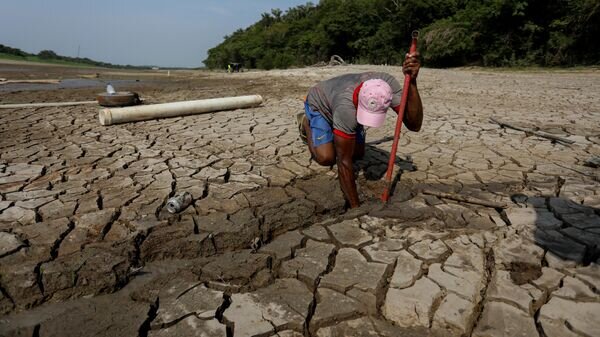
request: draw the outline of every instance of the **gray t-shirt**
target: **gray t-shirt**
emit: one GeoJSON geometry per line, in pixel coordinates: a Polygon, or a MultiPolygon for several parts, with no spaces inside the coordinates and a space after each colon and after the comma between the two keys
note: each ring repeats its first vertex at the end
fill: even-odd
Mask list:
{"type": "Polygon", "coordinates": [[[353,97],[354,91],[358,85],[365,81],[372,79],[381,79],[387,82],[392,89],[393,95],[391,107],[397,107],[400,103],[402,92],[402,87],[398,81],[392,76],[386,73],[380,72],[368,72],[356,74],[346,74],[323,81],[317,84],[310,89],[307,97],[307,102],[312,110],[321,113],[333,128],[348,134],[355,134],[358,124],[356,116],[356,108],[353,102],[353,97]]]}

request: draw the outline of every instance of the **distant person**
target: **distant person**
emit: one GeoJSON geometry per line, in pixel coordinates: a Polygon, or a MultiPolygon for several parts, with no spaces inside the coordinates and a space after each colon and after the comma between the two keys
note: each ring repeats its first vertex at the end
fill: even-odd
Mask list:
{"type": "Polygon", "coordinates": [[[232,66],[233,65],[229,64],[228,64],[227,68],[228,66],[227,71],[228,73],[232,73],[232,66]]]}
{"type": "MultiPolygon", "coordinates": [[[[367,72],[356,74],[346,74],[323,81],[310,88],[304,106],[306,112],[298,114],[297,118],[301,139],[307,144],[313,158],[320,165],[331,166],[337,163],[342,192],[352,208],[359,206],[359,202],[352,160],[364,157],[366,132],[364,126],[379,127],[384,123],[387,109],[391,106],[398,113],[402,92],[402,86],[393,76],[382,72],[367,72]]],[[[403,66],[403,73],[413,76],[409,90],[406,110],[402,121],[410,131],[420,131],[423,118],[423,108],[416,81],[421,66],[419,52],[412,54],[407,54],[403,66]]]]}

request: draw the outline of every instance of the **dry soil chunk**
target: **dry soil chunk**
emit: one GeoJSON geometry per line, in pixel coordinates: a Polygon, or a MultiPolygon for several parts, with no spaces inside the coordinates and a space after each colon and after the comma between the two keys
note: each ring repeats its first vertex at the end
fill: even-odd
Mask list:
{"type": "Polygon", "coordinates": [[[314,225],[312,226],[311,226],[306,229],[302,230],[302,233],[306,236],[314,240],[321,241],[327,241],[330,239],[327,231],[323,226],[319,225],[314,225]]]}
{"type": "Polygon", "coordinates": [[[508,268],[513,263],[523,263],[533,265],[540,265],[542,258],[544,255],[544,250],[540,247],[534,244],[524,240],[520,236],[514,235],[501,240],[498,245],[493,247],[496,264],[501,264],[508,268]]]}
{"type": "Polygon", "coordinates": [[[426,332],[414,333],[409,332],[404,329],[394,326],[387,322],[373,319],[368,317],[364,317],[352,320],[349,320],[327,327],[319,329],[315,336],[320,337],[347,337],[351,336],[370,337],[397,336],[404,336],[408,337],[419,336],[427,336],[426,332]]]}
{"type": "Polygon", "coordinates": [[[494,275],[486,293],[488,300],[496,300],[506,302],[510,302],[514,305],[530,315],[533,316],[533,300],[528,291],[513,283],[509,272],[501,270],[497,270],[494,275]]]}
{"type": "Polygon", "coordinates": [[[100,336],[110,337],[115,336],[137,336],[139,328],[147,318],[149,307],[143,304],[128,301],[123,303],[115,302],[108,298],[96,301],[82,301],[56,316],[42,323],[39,332],[39,336],[59,336],[63,337],[100,336]]]}
{"type": "Polygon", "coordinates": [[[245,336],[270,335],[276,330],[291,329],[301,331],[308,314],[313,297],[312,292],[301,282],[295,279],[278,279],[271,285],[251,293],[231,295],[231,305],[224,313],[224,320],[233,327],[233,332],[236,337],[245,336]]]}
{"type": "Polygon", "coordinates": [[[600,330],[600,303],[596,302],[575,302],[557,297],[553,297],[546,305],[542,306],[539,318],[543,328],[548,337],[553,337],[564,336],[566,331],[566,322],[571,327],[573,331],[577,331],[587,336],[596,336],[600,330]]]}
{"type": "Polygon", "coordinates": [[[14,252],[25,244],[15,235],[11,233],[5,232],[0,232],[0,257],[10,254],[14,252]]]}
{"type": "Polygon", "coordinates": [[[396,288],[400,289],[408,287],[414,284],[415,280],[421,275],[421,269],[423,262],[415,258],[409,253],[406,251],[402,251],[398,257],[395,269],[392,278],[390,282],[390,287],[396,288]]]}
{"type": "Polygon", "coordinates": [[[370,242],[373,238],[371,234],[367,231],[360,228],[360,222],[356,219],[352,220],[348,220],[332,225],[328,227],[335,239],[343,245],[343,246],[360,247],[370,242]]]}
{"type": "Polygon", "coordinates": [[[182,337],[226,337],[226,326],[220,323],[215,319],[208,320],[202,319],[193,315],[187,317],[176,324],[165,329],[157,330],[151,330],[148,334],[149,337],[169,337],[173,336],[182,337]]]}
{"type": "Polygon", "coordinates": [[[0,216],[0,223],[4,222],[9,223],[17,223],[21,225],[27,225],[35,223],[36,215],[34,211],[19,207],[14,206],[4,210],[0,216]]]}
{"type": "Polygon", "coordinates": [[[447,246],[440,240],[425,239],[410,246],[409,250],[415,254],[421,259],[425,261],[432,262],[437,260],[445,254],[448,250],[447,246]]]}
{"type": "Polygon", "coordinates": [[[532,283],[539,287],[547,290],[551,292],[558,288],[561,281],[565,275],[554,269],[547,267],[542,267],[542,275],[537,279],[532,281],[532,283]]]}
{"type": "Polygon", "coordinates": [[[585,283],[578,279],[570,276],[568,276],[563,279],[563,286],[559,289],[553,292],[551,295],[561,297],[567,299],[575,300],[582,299],[594,300],[598,300],[600,296],[592,291],[585,283]]]}
{"type": "Polygon", "coordinates": [[[538,335],[533,318],[510,304],[499,302],[489,302],[485,304],[484,310],[478,323],[472,335],[474,337],[498,337],[502,336],[519,337],[530,337],[538,335]]]}
{"type": "Polygon", "coordinates": [[[435,314],[433,320],[433,330],[443,336],[464,336],[469,334],[475,319],[476,318],[474,314],[475,304],[460,297],[450,292],[444,299],[435,314]]]}
{"type": "Polygon", "coordinates": [[[193,314],[197,317],[203,319],[210,319],[215,317],[217,309],[224,303],[222,292],[206,288],[204,285],[189,285],[189,288],[182,291],[177,291],[177,285],[167,285],[170,289],[165,289],[166,293],[170,293],[170,296],[160,296],[160,304],[156,317],[152,322],[152,327],[163,327],[180,319],[188,315],[193,314]]]}
{"type": "Polygon", "coordinates": [[[300,247],[303,237],[298,231],[291,231],[277,237],[271,242],[260,249],[261,252],[271,254],[274,258],[277,266],[280,261],[289,259],[292,255],[292,253],[296,248],[300,247]]]}
{"type": "Polygon", "coordinates": [[[334,324],[356,316],[366,311],[362,304],[355,300],[335,291],[325,288],[319,288],[317,292],[318,303],[314,314],[311,320],[311,330],[324,326],[334,324]]]}
{"type": "Polygon", "coordinates": [[[385,264],[367,262],[364,256],[357,250],[350,248],[344,248],[339,250],[336,259],[334,269],[328,274],[323,277],[319,286],[327,287],[338,291],[344,293],[351,288],[356,288],[363,291],[375,292],[384,275],[386,268],[385,264]]]}
{"type": "Polygon", "coordinates": [[[436,284],[426,277],[422,277],[412,287],[404,289],[389,288],[382,310],[383,315],[389,320],[402,327],[412,327],[417,326],[430,328],[430,317],[432,314],[433,305],[442,295],[442,291],[436,284]]]}
{"type": "Polygon", "coordinates": [[[329,258],[335,248],[335,245],[308,240],[305,248],[297,250],[295,258],[291,260],[283,262],[279,272],[280,276],[287,277],[296,277],[305,282],[311,286],[314,285],[318,277],[326,271],[329,262],[329,258]]]}
{"type": "Polygon", "coordinates": [[[482,273],[450,267],[445,267],[443,271],[440,264],[432,264],[429,269],[428,277],[448,291],[453,292],[466,298],[473,302],[478,302],[481,296],[480,293],[484,285],[484,277],[482,273]]]}
{"type": "Polygon", "coordinates": [[[395,262],[398,257],[402,256],[402,249],[404,246],[405,241],[393,239],[382,241],[368,246],[363,249],[369,256],[373,261],[382,263],[391,264],[395,262]]]}

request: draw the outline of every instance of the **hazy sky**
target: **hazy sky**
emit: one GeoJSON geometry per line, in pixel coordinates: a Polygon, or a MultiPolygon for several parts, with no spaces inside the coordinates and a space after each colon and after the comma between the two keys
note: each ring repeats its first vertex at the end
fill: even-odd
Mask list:
{"type": "Polygon", "coordinates": [[[271,8],[287,9],[308,2],[308,0],[162,0],[0,0],[0,43],[32,53],[47,49],[66,56],[76,56],[80,47],[79,56],[119,64],[196,67],[202,65],[208,49],[223,41],[224,36],[254,23],[260,19],[261,13],[270,12],[271,8]]]}

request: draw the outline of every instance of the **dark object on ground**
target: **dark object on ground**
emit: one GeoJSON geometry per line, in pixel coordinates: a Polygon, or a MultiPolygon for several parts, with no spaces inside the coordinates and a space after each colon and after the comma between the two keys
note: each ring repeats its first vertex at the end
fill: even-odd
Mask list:
{"type": "Polygon", "coordinates": [[[589,167],[596,168],[600,167],[600,157],[592,157],[585,160],[584,165],[589,167]]]}
{"type": "Polygon", "coordinates": [[[524,132],[528,135],[534,135],[551,140],[554,142],[559,142],[567,144],[571,144],[575,143],[575,141],[552,135],[544,132],[526,128],[515,126],[507,123],[501,122],[491,117],[490,116],[490,121],[501,126],[503,128],[508,128],[524,132]]]}
{"type": "Polygon", "coordinates": [[[236,72],[243,72],[242,68],[242,64],[240,63],[233,62],[228,64],[228,71],[229,73],[236,72]]]}
{"type": "Polygon", "coordinates": [[[497,208],[507,208],[507,204],[497,202],[479,199],[464,195],[457,194],[453,194],[430,190],[423,190],[422,193],[424,194],[431,195],[442,198],[479,205],[488,207],[497,208]]]}
{"type": "Polygon", "coordinates": [[[330,57],[329,66],[332,66],[345,65],[345,63],[343,59],[339,56],[338,55],[334,55],[330,57]]]}
{"type": "Polygon", "coordinates": [[[136,105],[140,104],[141,101],[138,94],[134,92],[117,92],[113,94],[105,93],[98,94],[96,97],[99,105],[106,107],[120,107],[136,105]]]}

